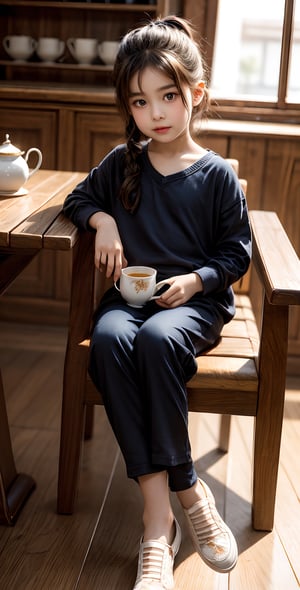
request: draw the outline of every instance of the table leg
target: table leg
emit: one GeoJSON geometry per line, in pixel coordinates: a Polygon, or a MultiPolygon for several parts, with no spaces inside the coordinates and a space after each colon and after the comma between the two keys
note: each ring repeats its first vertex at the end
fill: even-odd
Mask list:
{"type": "Polygon", "coordinates": [[[23,504],[35,486],[35,482],[31,476],[24,474],[18,474],[16,470],[12,449],[3,388],[2,377],[0,371],[0,524],[13,525],[16,518],[23,504]]]}
{"type": "MultiPolygon", "coordinates": [[[[69,514],[73,513],[78,481],[80,459],[83,437],[86,405],[85,400],[85,393],[87,377],[88,353],[88,348],[81,344],[89,337],[93,310],[95,269],[94,268],[94,235],[90,232],[82,232],[80,239],[75,245],[73,251],[71,295],[70,301],[69,333],[65,359],[63,389],[60,450],[57,510],[59,514],[69,514]]],[[[90,412],[88,412],[88,421],[86,434],[91,434],[90,412]]]]}

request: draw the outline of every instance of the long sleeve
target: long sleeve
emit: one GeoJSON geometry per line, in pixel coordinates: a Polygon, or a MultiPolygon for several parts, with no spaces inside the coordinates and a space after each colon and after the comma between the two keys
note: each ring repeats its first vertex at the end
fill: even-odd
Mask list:
{"type": "Polygon", "coordinates": [[[186,169],[164,177],[151,165],[146,147],[142,155],[141,166],[141,200],[137,211],[133,214],[125,210],[119,198],[120,188],[123,179],[124,157],[125,146],[118,146],[78,185],[65,201],[64,210],[76,225],[86,230],[90,229],[89,218],[94,212],[103,211],[113,216],[117,224],[128,265],[144,265],[156,268],[158,280],[197,271],[202,280],[203,292],[197,296],[206,298],[212,305],[216,305],[223,310],[226,322],[235,313],[231,285],[247,271],[251,257],[251,234],[246,201],[236,174],[225,160],[213,152],[209,152],[186,169]]]}

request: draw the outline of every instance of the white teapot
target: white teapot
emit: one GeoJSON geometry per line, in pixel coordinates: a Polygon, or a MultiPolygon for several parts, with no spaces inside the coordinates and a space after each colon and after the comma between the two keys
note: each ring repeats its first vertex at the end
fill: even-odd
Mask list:
{"type": "Polygon", "coordinates": [[[25,152],[12,145],[8,134],[6,134],[6,139],[0,147],[0,194],[13,194],[19,191],[28,178],[40,168],[42,161],[42,152],[37,148],[30,148],[26,153],[24,158],[22,157],[25,152]],[[36,166],[30,170],[27,164],[29,155],[34,152],[37,152],[38,160],[36,166]]]}

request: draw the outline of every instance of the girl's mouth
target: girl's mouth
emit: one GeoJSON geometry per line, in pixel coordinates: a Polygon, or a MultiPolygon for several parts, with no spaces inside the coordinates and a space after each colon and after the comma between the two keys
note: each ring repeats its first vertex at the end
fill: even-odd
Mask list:
{"type": "Polygon", "coordinates": [[[169,131],[170,127],[158,127],[154,129],[154,132],[157,133],[161,134],[165,133],[169,131]]]}

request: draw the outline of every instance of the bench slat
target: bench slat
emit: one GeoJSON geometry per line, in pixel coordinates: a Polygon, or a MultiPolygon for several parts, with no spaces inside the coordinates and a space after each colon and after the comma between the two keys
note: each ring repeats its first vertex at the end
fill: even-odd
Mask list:
{"type": "Polygon", "coordinates": [[[188,383],[188,388],[198,388],[202,390],[212,389],[216,388],[220,390],[231,389],[238,389],[242,391],[257,391],[258,377],[255,363],[253,359],[242,357],[241,358],[208,356],[206,356],[198,356],[197,361],[198,368],[197,372],[188,383]]]}

